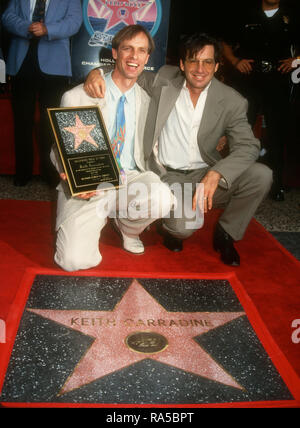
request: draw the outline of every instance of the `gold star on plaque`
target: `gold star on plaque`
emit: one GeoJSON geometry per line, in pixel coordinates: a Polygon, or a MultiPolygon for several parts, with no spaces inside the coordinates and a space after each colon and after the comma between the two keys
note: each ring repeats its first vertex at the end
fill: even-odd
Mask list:
{"type": "Polygon", "coordinates": [[[90,134],[95,127],[96,126],[95,124],[89,125],[87,125],[83,124],[78,115],[76,115],[75,120],[75,126],[66,127],[63,129],[71,133],[75,136],[74,145],[74,149],[77,150],[84,141],[85,141],[91,144],[97,148],[98,148],[98,146],[96,142],[92,137],[90,134]]]}

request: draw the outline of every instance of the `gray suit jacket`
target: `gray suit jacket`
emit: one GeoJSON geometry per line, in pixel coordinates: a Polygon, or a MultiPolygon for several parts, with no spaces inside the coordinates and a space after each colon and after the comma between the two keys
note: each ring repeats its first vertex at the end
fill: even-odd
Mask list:
{"type": "MultiPolygon", "coordinates": [[[[257,160],[261,143],[254,136],[247,119],[247,112],[248,104],[246,99],[233,89],[214,78],[209,88],[206,103],[198,133],[198,143],[200,152],[203,159],[214,171],[218,171],[223,177],[227,188],[249,167],[257,160]],[[223,159],[217,149],[218,141],[224,134],[227,138],[229,146],[229,155],[223,159]]],[[[156,75],[149,73],[143,73],[137,82],[152,96],[149,108],[144,137],[144,146],[145,160],[149,168],[162,175],[167,171],[157,163],[154,153],[155,145],[171,111],[175,104],[184,83],[184,78],[178,67],[170,66],[163,66],[156,75]]]]}

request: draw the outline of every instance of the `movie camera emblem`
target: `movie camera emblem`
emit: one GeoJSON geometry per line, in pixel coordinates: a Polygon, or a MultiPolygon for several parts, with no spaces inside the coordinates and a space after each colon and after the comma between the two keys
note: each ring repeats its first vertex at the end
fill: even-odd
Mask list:
{"type": "Polygon", "coordinates": [[[161,352],[167,348],[168,342],[166,338],[162,335],[155,332],[135,332],[126,337],[125,344],[132,350],[139,353],[148,354],[152,354],[161,352]]]}
{"type": "Polygon", "coordinates": [[[108,0],[84,0],[83,7],[83,19],[85,27],[90,36],[88,45],[94,47],[100,47],[111,48],[112,39],[117,32],[121,30],[124,26],[138,24],[145,27],[153,37],[157,31],[161,23],[162,13],[161,0],[142,0],[138,1],[130,0],[126,1],[108,0]]]}

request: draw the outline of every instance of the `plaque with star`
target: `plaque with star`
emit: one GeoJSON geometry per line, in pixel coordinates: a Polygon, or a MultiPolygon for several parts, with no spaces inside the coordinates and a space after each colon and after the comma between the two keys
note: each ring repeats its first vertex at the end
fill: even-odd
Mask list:
{"type": "Polygon", "coordinates": [[[112,187],[119,187],[120,181],[120,170],[111,146],[109,138],[103,118],[100,109],[96,106],[88,106],[84,107],[60,108],[52,108],[48,110],[50,120],[61,162],[67,179],[72,196],[94,191],[98,189],[104,190],[112,187]]]}

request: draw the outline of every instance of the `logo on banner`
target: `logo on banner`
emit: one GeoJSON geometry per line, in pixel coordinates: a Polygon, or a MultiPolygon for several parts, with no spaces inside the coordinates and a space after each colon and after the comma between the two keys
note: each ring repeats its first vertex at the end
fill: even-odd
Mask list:
{"type": "Polygon", "coordinates": [[[138,1],[130,0],[125,1],[111,0],[84,0],[83,7],[83,16],[85,28],[90,35],[89,46],[111,47],[111,43],[114,36],[117,32],[121,30],[124,26],[138,24],[144,26],[153,37],[157,31],[160,25],[162,15],[161,4],[160,0],[142,0],[138,1]]]}

